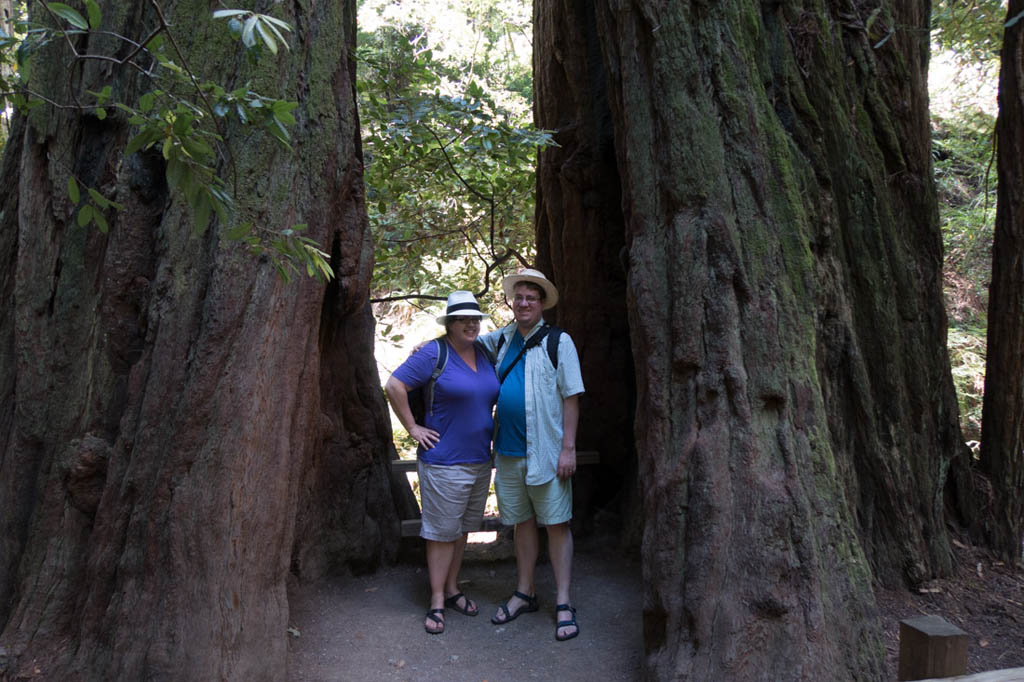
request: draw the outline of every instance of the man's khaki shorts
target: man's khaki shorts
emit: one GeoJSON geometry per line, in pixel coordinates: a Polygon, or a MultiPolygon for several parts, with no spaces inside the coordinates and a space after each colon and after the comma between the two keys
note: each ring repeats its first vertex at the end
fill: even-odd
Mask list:
{"type": "Polygon", "coordinates": [[[495,488],[497,493],[499,513],[503,525],[513,525],[526,521],[535,516],[539,525],[553,525],[569,521],[572,517],[572,486],[571,479],[560,479],[556,476],[546,483],[539,485],[527,485],[525,481],[526,475],[526,457],[512,457],[498,454],[496,458],[495,488]]]}

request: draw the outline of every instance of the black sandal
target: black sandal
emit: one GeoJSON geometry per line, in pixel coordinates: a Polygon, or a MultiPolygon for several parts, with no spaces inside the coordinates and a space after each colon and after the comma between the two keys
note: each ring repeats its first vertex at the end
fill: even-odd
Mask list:
{"type": "Polygon", "coordinates": [[[444,619],[434,614],[444,614],[444,608],[431,608],[426,614],[426,618],[441,625],[441,628],[436,630],[432,630],[427,627],[426,622],[424,625],[425,631],[430,634],[440,634],[444,632],[445,628],[444,619]]]}
{"type": "Polygon", "coordinates": [[[521,614],[527,612],[536,612],[539,608],[536,596],[528,596],[516,590],[513,595],[526,603],[513,613],[508,610],[508,603],[511,598],[504,603],[499,605],[500,612],[504,613],[504,620],[498,620],[494,617],[490,618],[492,623],[498,625],[502,625],[510,622],[515,619],[521,614]]]}
{"type": "Polygon", "coordinates": [[[479,615],[479,608],[470,612],[469,607],[472,606],[476,606],[477,605],[473,602],[460,591],[444,600],[444,606],[462,614],[468,616],[475,616],[479,615]],[[459,599],[465,599],[466,605],[464,608],[459,606],[458,603],[459,599]]]}
{"type": "Polygon", "coordinates": [[[570,620],[557,621],[556,626],[556,631],[555,636],[557,641],[565,641],[574,638],[579,635],[580,629],[576,619],[576,609],[569,604],[565,603],[556,605],[556,618],[559,611],[569,611],[573,614],[570,620]],[[564,636],[559,634],[559,630],[564,627],[575,627],[575,631],[570,634],[564,636]]]}

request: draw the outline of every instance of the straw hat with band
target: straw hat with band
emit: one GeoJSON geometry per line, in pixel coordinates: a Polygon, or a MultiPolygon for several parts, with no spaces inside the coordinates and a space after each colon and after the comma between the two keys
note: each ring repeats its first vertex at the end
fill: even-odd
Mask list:
{"type": "Polygon", "coordinates": [[[515,286],[521,283],[529,283],[540,287],[545,293],[543,304],[544,311],[557,305],[559,296],[557,289],[540,271],[532,269],[522,269],[503,278],[502,287],[504,294],[509,303],[513,302],[515,286]]]}
{"type": "Polygon", "coordinates": [[[438,323],[444,325],[447,321],[449,317],[474,317],[483,318],[489,316],[480,310],[479,304],[471,292],[462,290],[453,292],[448,296],[446,309],[446,313],[436,318],[438,323]]]}

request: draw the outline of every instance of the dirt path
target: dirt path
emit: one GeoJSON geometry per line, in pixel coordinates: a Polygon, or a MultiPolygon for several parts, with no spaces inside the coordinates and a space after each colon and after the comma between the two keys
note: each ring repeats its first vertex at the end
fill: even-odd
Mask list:
{"type": "MultiPolygon", "coordinates": [[[[509,541],[485,547],[471,546],[463,572],[463,589],[481,606],[481,614],[473,619],[448,611],[446,633],[428,636],[421,626],[429,595],[422,560],[402,563],[371,576],[333,579],[291,590],[292,624],[301,636],[290,637],[289,678],[291,682],[354,682],[442,680],[456,682],[558,681],[625,682],[641,679],[642,625],[641,571],[639,562],[617,550],[614,543],[591,539],[577,542],[573,592],[581,628],[580,637],[562,644],[554,640],[554,586],[549,563],[538,566],[537,590],[542,609],[499,627],[488,621],[497,604],[508,597],[513,587],[515,571],[509,541]]],[[[954,536],[957,569],[951,577],[931,582],[917,590],[875,590],[888,655],[886,680],[897,678],[899,620],[920,614],[940,615],[969,633],[968,673],[1024,666],[1024,568],[1008,566],[954,536]]]]}
{"type": "Polygon", "coordinates": [[[288,673],[290,682],[351,682],[443,680],[475,682],[605,680],[639,680],[642,646],[640,565],[614,549],[596,542],[577,542],[573,581],[573,594],[581,630],[580,636],[564,643],[554,640],[554,583],[549,563],[538,566],[537,587],[541,611],[524,614],[508,625],[496,626],[489,621],[498,603],[505,600],[514,588],[515,566],[506,548],[470,549],[462,573],[462,589],[480,605],[481,615],[472,618],[447,610],[445,633],[436,636],[425,633],[422,622],[429,595],[423,564],[402,563],[366,577],[332,579],[290,590],[291,621],[300,636],[290,638],[288,673]]]}

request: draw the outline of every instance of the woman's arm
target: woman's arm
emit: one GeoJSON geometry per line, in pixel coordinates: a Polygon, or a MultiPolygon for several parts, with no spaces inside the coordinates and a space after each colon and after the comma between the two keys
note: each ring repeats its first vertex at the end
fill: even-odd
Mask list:
{"type": "Polygon", "coordinates": [[[403,382],[392,375],[385,384],[385,391],[391,405],[404,428],[415,441],[425,449],[431,449],[439,440],[439,435],[436,431],[415,423],[408,400],[408,388],[403,382]]]}

